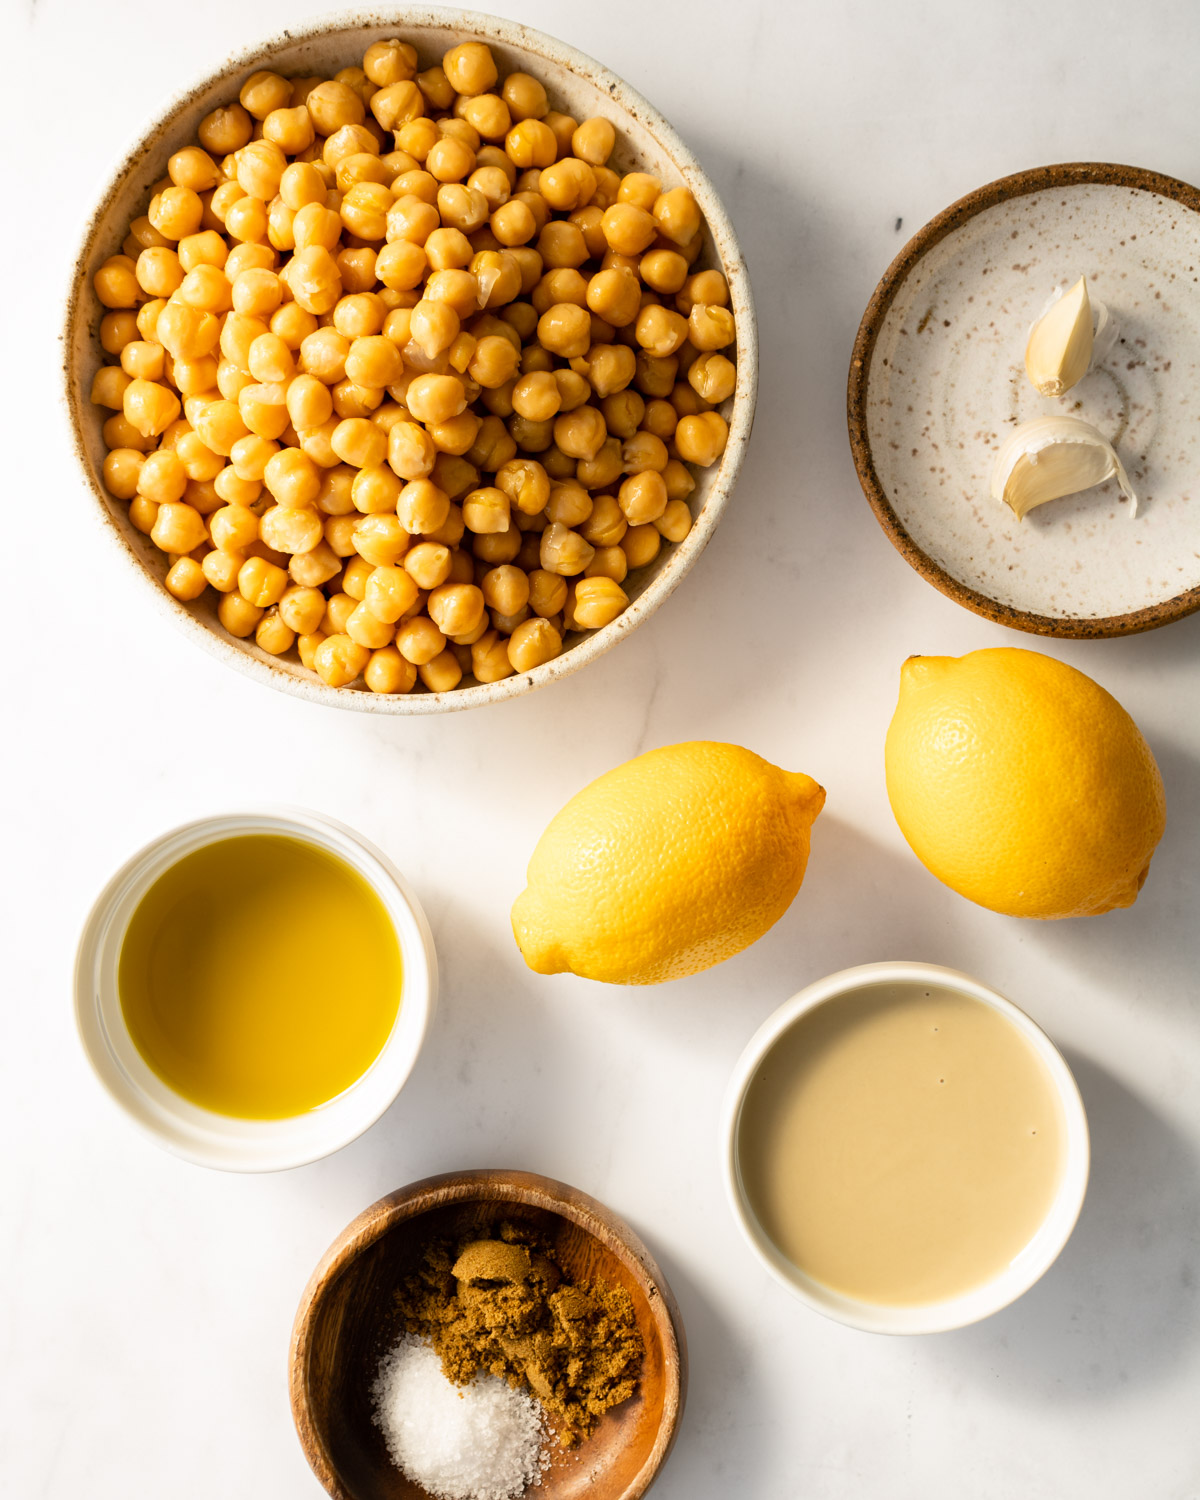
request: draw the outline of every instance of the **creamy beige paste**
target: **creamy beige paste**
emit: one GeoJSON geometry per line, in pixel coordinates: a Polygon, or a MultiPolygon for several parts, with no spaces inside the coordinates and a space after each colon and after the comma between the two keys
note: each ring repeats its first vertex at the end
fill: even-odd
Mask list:
{"type": "Polygon", "coordinates": [[[739,1163],[746,1194],[763,1228],[791,1263],[832,1290],[860,1300],[891,1305],[921,1304],[960,1295],[997,1275],[1030,1242],[1051,1206],[1062,1170],[1065,1128],[1058,1099],[1044,1063],[1016,1028],[992,1006],[951,992],[904,985],[882,985],[828,1001],[803,1016],[781,1037],[760,1065],[743,1104],[738,1137],[739,1163]]]}

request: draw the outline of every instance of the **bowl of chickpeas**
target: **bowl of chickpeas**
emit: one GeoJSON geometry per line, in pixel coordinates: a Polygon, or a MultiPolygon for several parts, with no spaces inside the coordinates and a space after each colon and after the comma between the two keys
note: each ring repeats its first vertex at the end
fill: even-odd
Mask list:
{"type": "Polygon", "coordinates": [[[751,431],[757,382],[756,324],[747,273],[731,224],[709,180],[671,127],[638,93],[597,63],[546,35],[481,14],[410,10],[384,26],[372,18],[316,23],[246,52],[172,104],[115,173],[90,223],[76,268],[65,328],[64,383],[76,447],[106,527],[166,613],[203,645],[252,677],[316,702],[371,711],[427,714],[513,697],[581,667],[615,645],[672,594],[707,542],[728,501],[751,431]]]}

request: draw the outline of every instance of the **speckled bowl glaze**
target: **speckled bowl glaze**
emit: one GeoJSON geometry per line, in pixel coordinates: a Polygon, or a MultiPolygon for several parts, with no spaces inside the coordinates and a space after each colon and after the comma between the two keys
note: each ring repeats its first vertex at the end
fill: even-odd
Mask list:
{"type": "Polygon", "coordinates": [[[1193,496],[1200,453],[1200,432],[1192,406],[1200,383],[1200,190],[1148,170],[1083,162],[1033,169],[989,184],[952,205],[918,232],[888,269],[867,308],[854,346],[848,390],[848,431],[861,484],[885,532],[908,562],[935,587],[975,612],[1017,629],[1065,639],[1116,636],[1155,628],[1200,609],[1200,495],[1193,496]],[[1052,411],[1081,418],[1098,427],[1120,452],[1140,502],[1136,519],[1114,483],[1040,507],[1019,522],[989,494],[993,456],[1005,436],[1020,422],[1052,411]],[[1116,321],[1120,340],[1104,361],[1059,401],[1039,396],[1023,371],[1026,335],[1054,290],[1082,275],[1116,321]]]}
{"type": "Polygon", "coordinates": [[[195,642],[256,680],[316,703],[386,714],[425,714],[461,710],[511,698],[576,671],[624,639],[668,599],[705,548],[725,508],[750,438],[756,395],[758,362],[755,317],[747,270],[731,223],[708,177],[674,129],[641,95],[599,63],[552,37],[493,16],[447,8],[414,8],[385,12],[349,12],[314,20],[232,56],[222,69],[179,94],[122,161],[99,198],[73,269],[62,338],[65,402],[74,445],[106,531],[116,543],[128,573],[151,585],[144,593],[195,642]],[[581,118],[599,114],[611,119],[619,134],[615,160],[619,169],[644,169],[691,188],[705,216],[707,245],[698,264],[719,267],[728,280],[736,326],[737,386],[721,411],[730,425],[728,445],[719,465],[696,473],[697,486],[691,497],[694,526],[682,544],[666,544],[655,561],[626,581],[631,605],[614,622],[597,631],[569,635],[562,655],[541,667],[488,685],[471,685],[443,693],[375,694],[361,686],[331,689],[297,662],[270,656],[250,641],[232,639],[218,623],[212,591],[194,604],[181,604],[165,591],[166,558],[128,521],[127,508],[109,496],[102,483],[103,414],[87,400],[91,380],[102,359],[97,334],[100,311],[90,285],[93,272],[110,255],[118,252],[131,218],[145,211],[150,186],[164,174],[170,153],[193,141],[199,120],[217,104],[235,98],[245,75],[264,66],[289,74],[329,73],[358,62],[371,42],[397,35],[416,46],[425,67],[464,39],[487,40],[503,73],[530,70],[546,84],[553,105],[581,118]]]}

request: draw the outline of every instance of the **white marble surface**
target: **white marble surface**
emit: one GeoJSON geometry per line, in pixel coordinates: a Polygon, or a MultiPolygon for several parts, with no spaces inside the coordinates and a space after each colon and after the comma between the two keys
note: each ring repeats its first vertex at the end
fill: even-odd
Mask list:
{"type": "Polygon", "coordinates": [[[560,686],[485,712],[409,723],[320,710],[252,686],[162,629],[147,597],[122,589],[57,426],[55,337],[67,257],[99,178],[166,95],[226,52],[314,10],[302,0],[221,0],[179,9],[139,0],[7,0],[4,441],[6,548],[3,1088],[0,1490],[16,1499],[317,1500],[287,1413],[284,1358],[294,1305],[311,1267],[342,1224],[379,1194],[430,1171],[487,1164],[533,1167],[585,1187],[630,1219],[660,1258],[681,1302],[691,1344],[692,1389],[678,1445],[656,1493],[664,1500],[1132,1500],[1194,1500],[1200,1493],[1200,1100],[1197,1040],[1200,618],[1130,641],[1046,647],[1113,689],[1147,732],[1168,782],[1169,828],[1137,907],[1088,922],[1027,926],[972,908],[927,877],[905,848],[886,805],[880,753],[903,655],[1032,642],[974,618],[924,585],[885,541],[858,490],[843,431],[844,378],[855,326],[876,279],[907,233],[961,193],[999,174],[1055,159],[1125,160],[1193,180],[1200,174],[1195,7],[1004,3],[817,4],[540,0],[498,6],[599,56],[658,103],[708,166],[742,233],[763,321],[763,382],[754,445],[728,519],[682,591],[627,644],[560,686]],[[1045,1281],[1014,1308],[970,1331],[923,1340],[873,1338],[822,1321],[769,1282],[738,1238],[719,1192],[714,1131],[732,1060],[763,1016],[809,979],[860,960],[921,958],[968,968],[1028,1008],[1068,1050],[1092,1116],[1093,1187],[1075,1238],[1045,1281]],[[275,1178],[234,1178],[179,1164],[136,1136],[92,1083],[71,1031],[70,968],[76,932],[95,891],[148,836],[193,814],[261,800],[304,802],[358,826],[393,854],[425,899],[444,963],[444,1008],[410,1084],[379,1126],[332,1160],[275,1178]],[[659,991],[627,992],[527,974],[507,932],[507,911],[542,823],[583,781],[644,747],[690,737],[729,738],[818,777],[829,790],[802,896],[771,935],[727,966],[659,991]]]}

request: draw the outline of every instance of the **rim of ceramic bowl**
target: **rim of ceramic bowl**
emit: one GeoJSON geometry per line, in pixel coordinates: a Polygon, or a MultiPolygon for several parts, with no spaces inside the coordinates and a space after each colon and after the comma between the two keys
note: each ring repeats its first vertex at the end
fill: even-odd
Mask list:
{"type": "Polygon", "coordinates": [[[851,450],[862,489],[885,534],[911,567],[941,592],[978,615],[1014,629],[1060,639],[1110,638],[1147,631],[1176,621],[1200,609],[1200,585],[1166,600],[1118,615],[1075,619],[1044,615],[1001,603],[960,581],[914,541],[895,510],[876,470],[870,439],[867,409],[872,359],[878,336],[896,296],[910,273],[932,248],[975,216],[1004,201],[1062,187],[1094,184],[1140,189],[1174,201],[1195,212],[1200,212],[1200,189],[1155,171],[1115,163],[1070,162],[1029,169],[992,181],[952,203],[916,233],[893,260],[872,294],[856,336],[850,366],[847,396],[847,417],[851,450]]]}
{"type": "Polygon", "coordinates": [[[600,1240],[648,1286],[647,1301],[664,1350],[665,1383],[663,1417],[650,1452],[620,1500],[640,1500],[658,1476],[675,1443],[686,1403],[688,1383],[687,1340],[681,1313],[669,1283],[648,1248],[624,1219],[586,1192],[556,1179],[521,1169],[485,1168],[441,1173],[405,1185],[368,1206],[345,1227],[322,1256],[304,1288],[293,1323],[289,1349],[289,1391],[293,1420],[305,1455],[317,1479],[336,1500],[350,1500],[324,1438],[311,1418],[310,1375],[316,1308],[352,1262],[398,1224],[421,1216],[430,1210],[481,1199],[532,1205],[565,1218],[600,1240]]]}
{"type": "Polygon", "coordinates": [[[112,1100],[143,1134],[176,1156],[205,1167],[247,1173],[283,1170],[311,1163],[340,1149],[369,1129],[394,1102],[415,1065],[431,1023],[437,997],[438,971],[432,932],[415,894],[385,854],[351,828],[323,815],[290,806],[212,814],[174,827],[144,845],[115,872],[93,904],[77,945],[74,979],[74,1007],[77,1032],[94,1075],[112,1100]],[[403,972],[400,1008],[389,1035],[371,1065],[350,1087],[324,1104],[301,1115],[273,1120],[240,1119],[205,1109],[180,1096],[153,1072],[136,1048],[123,1018],[116,977],[121,945],[134,910],[154,881],[188,854],[228,838],[262,832],[295,838],[333,854],[365,878],[385,906],[400,945],[403,972]]]}
{"type": "Polygon", "coordinates": [[[812,1309],[833,1320],[867,1332],[910,1335],[946,1332],[973,1324],[1007,1307],[1035,1284],[1057,1259],[1074,1229],[1085,1198],[1090,1165],[1089,1133],[1083,1102],[1069,1066],[1047,1034],[1016,1004],[967,974],[944,967],[907,961],[865,964],[824,977],[798,992],[769,1016],[747,1044],[732,1073],[724,1101],[721,1127],[722,1171],[728,1201],[742,1235],[773,1278],[812,1309]],[[1003,1272],[967,1292],[935,1303],[901,1306],[868,1303],[836,1292],[797,1268],[776,1246],[757,1219],[741,1179],[739,1141],[741,1114],[747,1093],[762,1060],[803,1014],[851,993],[888,983],[940,986],[982,1002],[997,1010],[1029,1043],[1045,1067],[1061,1107],[1065,1133],[1064,1163],[1053,1201],[1035,1236],[1003,1272]]]}
{"type": "Polygon", "coordinates": [[[757,326],[749,276],[733,225],[710,179],[673,126],[635,89],[592,57],[546,33],[490,15],[457,8],[404,7],[394,11],[358,11],[326,14],[238,51],[219,68],[174,94],[109,176],[89,219],[70,273],[62,333],[62,407],[77,460],[99,510],[102,529],[154,597],[157,609],[203,649],[256,681],[314,703],[365,712],[412,715],[452,712],[504,701],[569,675],[608,652],[654,613],[673,593],[706,547],[724,511],[744,459],[753,424],[758,378],[757,326]],[[436,693],[378,694],[362,688],[332,688],[313,675],[299,677],[247,642],[236,641],[194,614],[149,574],[116,523],[81,436],[87,403],[73,373],[73,337],[78,317],[86,315],[91,265],[108,234],[103,224],[122,183],[159,147],[158,139],[175,117],[215,83],[268,63],[278,51],[336,34],[382,27],[400,33],[408,26],[467,32],[563,67],[595,85],[657,140],[697,199],[705,218],[719,265],[728,280],[736,327],[737,375],[725,452],[687,537],[673,547],[661,569],[615,621],[571,643],[552,661],[493,683],[436,693]]]}

